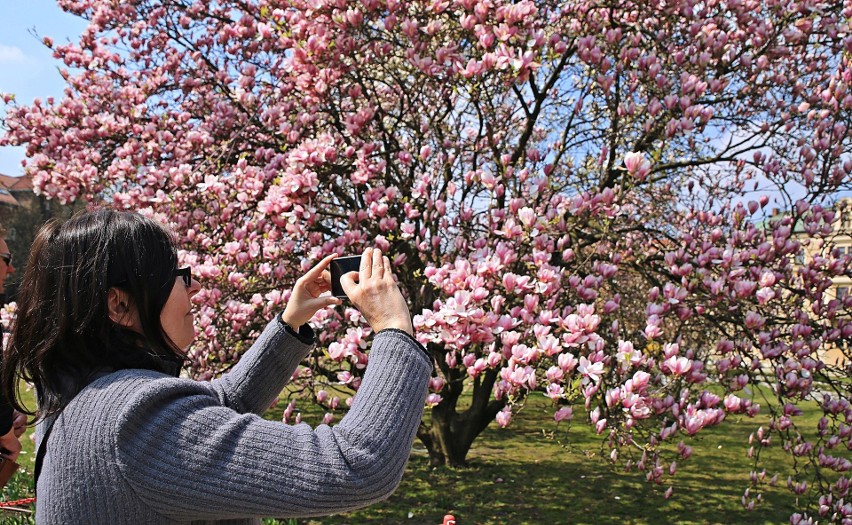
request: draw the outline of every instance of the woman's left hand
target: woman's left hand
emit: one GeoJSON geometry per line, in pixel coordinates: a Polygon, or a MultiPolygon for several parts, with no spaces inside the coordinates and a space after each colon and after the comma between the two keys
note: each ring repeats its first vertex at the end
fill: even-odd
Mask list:
{"type": "Polygon", "coordinates": [[[339,255],[335,253],[326,257],[303,276],[297,280],[287,305],[281,316],[283,321],[297,331],[301,326],[309,321],[317,311],[328,306],[341,304],[341,300],[330,295],[321,295],[331,289],[330,273],[327,269],[331,261],[339,255]]]}

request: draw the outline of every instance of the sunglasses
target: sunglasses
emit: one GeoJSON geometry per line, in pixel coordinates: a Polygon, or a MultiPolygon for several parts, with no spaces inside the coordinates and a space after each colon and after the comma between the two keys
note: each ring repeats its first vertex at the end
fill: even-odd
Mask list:
{"type": "Polygon", "coordinates": [[[8,252],[4,253],[0,253],[0,259],[2,259],[9,266],[12,262],[12,253],[8,252]]]}
{"type": "Polygon", "coordinates": [[[176,277],[181,277],[186,288],[191,287],[192,282],[191,267],[184,267],[182,268],[178,268],[175,272],[176,277]]]}

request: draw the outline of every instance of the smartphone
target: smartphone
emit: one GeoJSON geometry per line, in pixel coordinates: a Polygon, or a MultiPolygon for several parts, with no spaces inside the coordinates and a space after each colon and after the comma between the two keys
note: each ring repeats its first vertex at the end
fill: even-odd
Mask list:
{"type": "Polygon", "coordinates": [[[342,275],[353,271],[358,272],[361,264],[361,255],[353,256],[339,257],[332,260],[330,264],[331,284],[331,291],[333,296],[340,298],[346,298],[347,296],[343,290],[340,281],[342,275]]]}

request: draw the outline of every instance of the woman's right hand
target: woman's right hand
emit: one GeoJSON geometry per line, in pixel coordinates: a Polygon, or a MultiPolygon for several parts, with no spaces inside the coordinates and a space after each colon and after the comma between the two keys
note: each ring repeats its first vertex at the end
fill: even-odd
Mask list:
{"type": "Polygon", "coordinates": [[[413,335],[413,328],[408,306],[394,279],[389,259],[377,248],[366,248],[362,256],[359,272],[351,272],[341,276],[341,286],[354,305],[366,319],[375,333],[388,328],[396,328],[413,335]]]}

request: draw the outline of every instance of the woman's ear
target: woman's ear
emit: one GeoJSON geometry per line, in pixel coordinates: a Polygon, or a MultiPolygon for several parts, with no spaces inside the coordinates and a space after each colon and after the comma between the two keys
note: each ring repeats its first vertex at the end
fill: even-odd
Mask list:
{"type": "Polygon", "coordinates": [[[111,287],[108,291],[107,303],[109,319],[121,327],[139,330],[141,323],[135,307],[131,301],[129,294],[125,291],[115,287],[111,287]]]}

